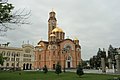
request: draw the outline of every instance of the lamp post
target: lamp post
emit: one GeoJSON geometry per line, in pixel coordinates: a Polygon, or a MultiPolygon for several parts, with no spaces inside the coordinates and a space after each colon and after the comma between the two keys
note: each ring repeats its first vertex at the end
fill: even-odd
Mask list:
{"type": "Polygon", "coordinates": [[[62,53],[64,56],[64,63],[63,70],[65,73],[65,54],[67,53],[67,49],[65,48],[63,48],[62,53]]]}

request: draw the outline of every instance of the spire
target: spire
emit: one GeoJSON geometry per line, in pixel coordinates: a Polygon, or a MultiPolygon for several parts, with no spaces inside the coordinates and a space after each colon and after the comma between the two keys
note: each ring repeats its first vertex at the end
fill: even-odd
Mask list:
{"type": "Polygon", "coordinates": [[[56,14],[53,9],[52,7],[52,11],[49,13],[50,17],[51,17],[55,18],[55,14],[56,14]]]}
{"type": "Polygon", "coordinates": [[[54,8],[52,8],[52,12],[54,12],[54,8]]]}

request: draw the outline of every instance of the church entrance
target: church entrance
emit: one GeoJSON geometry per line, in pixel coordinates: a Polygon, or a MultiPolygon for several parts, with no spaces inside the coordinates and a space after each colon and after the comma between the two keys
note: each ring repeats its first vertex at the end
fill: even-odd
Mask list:
{"type": "Polygon", "coordinates": [[[70,56],[68,56],[66,64],[66,67],[69,68],[67,69],[72,68],[72,57],[70,56]]]}
{"type": "Polygon", "coordinates": [[[53,64],[53,69],[55,69],[55,64],[53,64]]]}
{"type": "Polygon", "coordinates": [[[70,68],[70,62],[68,62],[67,65],[68,68],[70,68]]]}

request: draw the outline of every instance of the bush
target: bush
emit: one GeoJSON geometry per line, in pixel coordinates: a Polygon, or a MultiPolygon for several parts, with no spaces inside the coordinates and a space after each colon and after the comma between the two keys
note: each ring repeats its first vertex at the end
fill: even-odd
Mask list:
{"type": "Polygon", "coordinates": [[[61,70],[61,66],[58,62],[55,69],[55,73],[59,75],[62,71],[61,70]]]}
{"type": "Polygon", "coordinates": [[[76,74],[80,76],[79,77],[82,75],[84,75],[83,69],[82,68],[80,64],[79,64],[77,68],[76,74]]]}
{"type": "Polygon", "coordinates": [[[48,71],[46,64],[43,68],[43,72],[45,73],[49,72],[48,71]]]}

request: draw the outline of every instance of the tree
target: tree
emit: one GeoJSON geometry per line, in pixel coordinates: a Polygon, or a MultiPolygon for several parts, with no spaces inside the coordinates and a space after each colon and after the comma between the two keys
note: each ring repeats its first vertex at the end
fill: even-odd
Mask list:
{"type": "Polygon", "coordinates": [[[84,74],[83,70],[80,64],[80,62],[77,68],[76,74],[80,76],[79,77],[84,74]]]}
{"type": "Polygon", "coordinates": [[[60,62],[58,62],[55,69],[55,73],[59,75],[62,71],[61,70],[61,65],[58,63],[60,62]]]}
{"type": "Polygon", "coordinates": [[[0,55],[0,64],[3,65],[4,61],[4,59],[2,55],[0,55]]]}
{"type": "Polygon", "coordinates": [[[5,59],[6,61],[7,57],[2,57],[4,56],[0,55],[0,64],[3,65],[5,59]]]}
{"type": "Polygon", "coordinates": [[[47,66],[45,64],[43,68],[44,73],[47,73],[48,71],[47,66]]]}
{"type": "Polygon", "coordinates": [[[9,30],[13,30],[14,28],[12,27],[14,26],[10,24],[14,24],[16,25],[16,23],[19,27],[20,24],[28,24],[30,23],[25,20],[28,19],[30,17],[30,13],[31,11],[24,13],[25,11],[25,9],[21,10],[20,9],[14,12],[13,13],[14,6],[12,4],[5,2],[7,3],[4,3],[0,1],[0,33],[3,32],[7,32],[9,30]],[[9,26],[11,25],[11,27],[9,26]]]}

